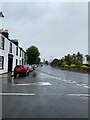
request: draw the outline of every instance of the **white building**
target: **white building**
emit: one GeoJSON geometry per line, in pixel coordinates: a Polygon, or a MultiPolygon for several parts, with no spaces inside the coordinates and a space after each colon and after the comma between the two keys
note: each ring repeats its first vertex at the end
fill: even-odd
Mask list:
{"type": "Polygon", "coordinates": [[[1,29],[0,32],[0,74],[5,73],[12,71],[13,71],[15,66],[21,64],[19,65],[24,64],[26,64],[26,53],[22,48],[18,46],[18,41],[16,40],[10,40],[8,37],[9,33],[8,35],[8,30],[5,30],[1,29]]]}

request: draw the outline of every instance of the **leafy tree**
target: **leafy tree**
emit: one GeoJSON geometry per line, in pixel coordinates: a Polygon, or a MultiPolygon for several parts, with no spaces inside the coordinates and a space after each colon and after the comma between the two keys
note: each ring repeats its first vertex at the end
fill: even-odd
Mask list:
{"type": "Polygon", "coordinates": [[[41,60],[38,56],[36,59],[36,64],[39,64],[41,60]]]}
{"type": "Polygon", "coordinates": [[[65,60],[68,65],[71,65],[72,63],[72,57],[69,53],[66,57],[65,55],[65,60]]]}
{"type": "Polygon", "coordinates": [[[47,65],[50,63],[46,60],[45,63],[47,65]]]}
{"type": "Polygon", "coordinates": [[[62,66],[63,62],[62,58],[61,60],[59,60],[57,64],[59,67],[62,66]]]}
{"type": "Polygon", "coordinates": [[[56,57],[51,63],[52,66],[57,66],[57,65],[59,61],[56,57]]]}
{"type": "Polygon", "coordinates": [[[32,65],[33,64],[38,64],[40,61],[40,57],[39,59],[40,53],[37,47],[33,45],[34,46],[32,46],[28,48],[27,47],[26,53],[27,51],[27,63],[32,65]]]}
{"type": "Polygon", "coordinates": [[[77,64],[78,60],[77,61],[76,57],[72,57],[72,64],[77,64]]]}

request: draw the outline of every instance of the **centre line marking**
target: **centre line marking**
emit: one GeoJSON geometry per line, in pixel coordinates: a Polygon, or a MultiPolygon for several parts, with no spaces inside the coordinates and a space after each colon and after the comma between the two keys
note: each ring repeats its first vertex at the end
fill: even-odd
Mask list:
{"type": "Polygon", "coordinates": [[[70,96],[78,96],[83,97],[81,96],[90,97],[90,94],[67,94],[70,96]]]}
{"type": "Polygon", "coordinates": [[[0,95],[9,95],[12,96],[10,95],[15,96],[35,96],[35,94],[33,93],[0,93],[0,95]]]}

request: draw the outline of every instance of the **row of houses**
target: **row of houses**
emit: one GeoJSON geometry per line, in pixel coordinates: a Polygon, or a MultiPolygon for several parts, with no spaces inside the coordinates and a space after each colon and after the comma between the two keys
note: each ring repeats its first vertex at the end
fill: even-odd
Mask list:
{"type": "Polygon", "coordinates": [[[13,71],[15,66],[18,65],[28,64],[27,63],[27,57],[26,53],[23,49],[23,48],[19,46],[19,43],[17,39],[11,39],[9,38],[9,34],[8,30],[0,29],[0,74],[9,72],[13,71]]]}

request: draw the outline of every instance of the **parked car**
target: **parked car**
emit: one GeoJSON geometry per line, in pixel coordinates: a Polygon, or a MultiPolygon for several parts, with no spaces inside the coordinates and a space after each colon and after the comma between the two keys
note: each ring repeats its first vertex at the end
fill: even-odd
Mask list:
{"type": "Polygon", "coordinates": [[[15,79],[18,73],[20,77],[21,76],[24,75],[22,76],[27,76],[29,73],[29,67],[26,65],[17,65],[14,69],[14,75],[15,79]]]}
{"type": "Polygon", "coordinates": [[[32,67],[34,71],[35,69],[35,65],[33,63],[32,67]]]}
{"type": "Polygon", "coordinates": [[[41,67],[43,67],[43,64],[41,64],[41,67]]]}
{"type": "Polygon", "coordinates": [[[29,71],[32,72],[33,70],[33,69],[32,65],[29,65],[29,71]]]}

